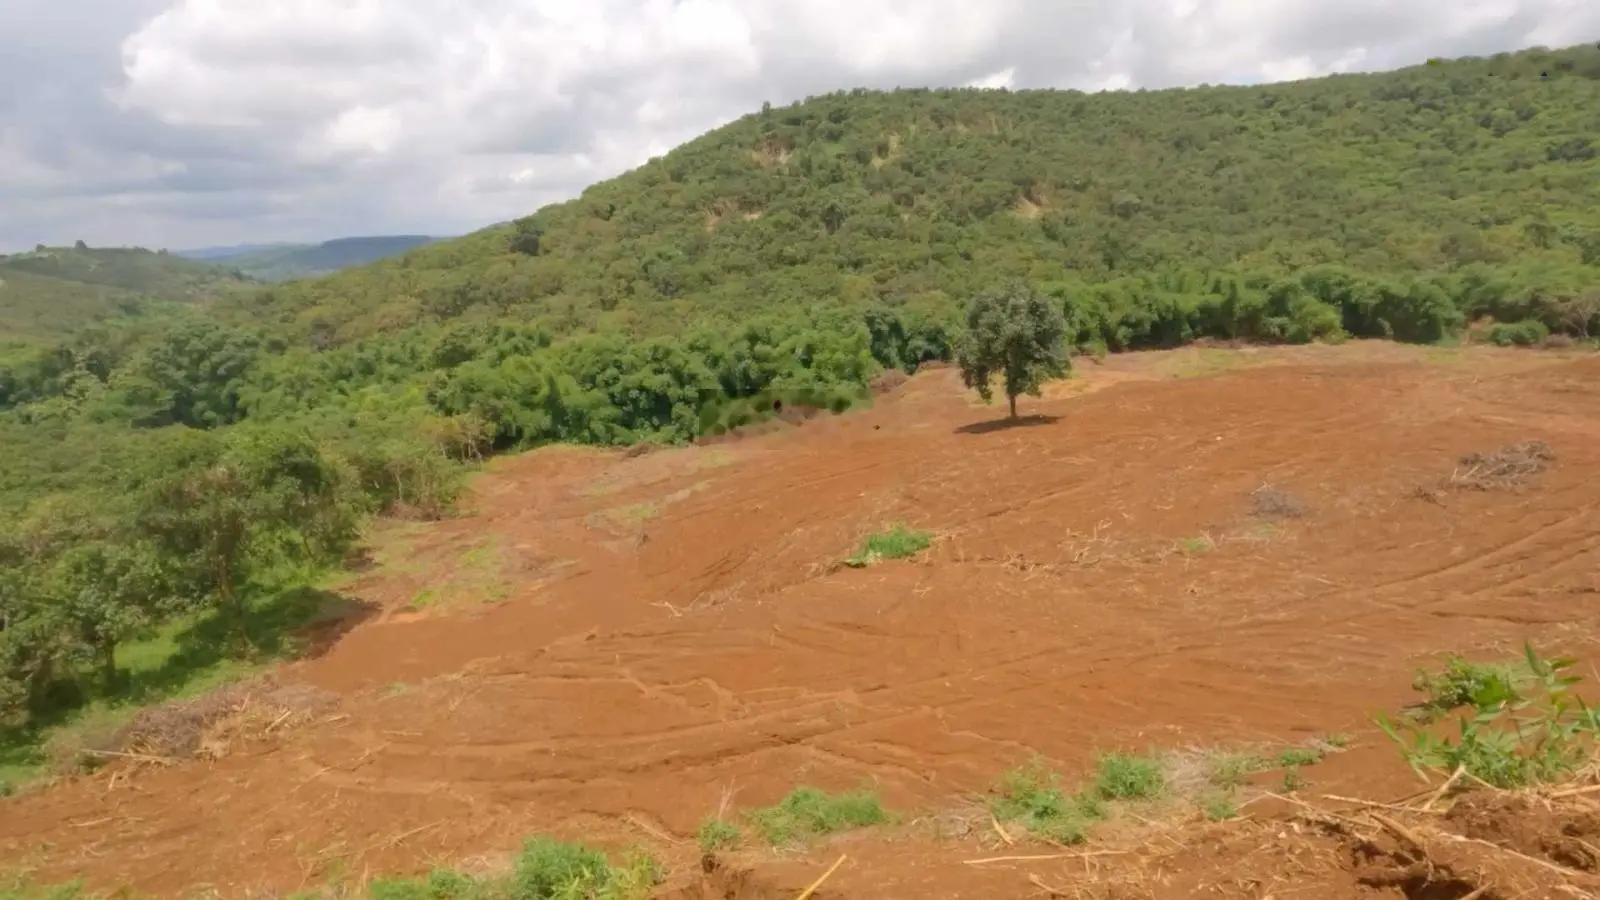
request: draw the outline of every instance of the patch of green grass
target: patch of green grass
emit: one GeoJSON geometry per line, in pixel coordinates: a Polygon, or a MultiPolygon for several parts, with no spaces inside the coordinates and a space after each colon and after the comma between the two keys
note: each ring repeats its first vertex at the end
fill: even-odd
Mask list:
{"type": "Polygon", "coordinates": [[[1324,758],[1324,753],[1318,749],[1309,747],[1292,747],[1285,749],[1279,753],[1276,759],[1278,766],[1285,768],[1297,768],[1317,764],[1324,758]]]}
{"type": "Polygon", "coordinates": [[[644,502],[627,506],[611,508],[592,514],[587,522],[591,527],[610,528],[627,528],[641,525],[660,513],[662,504],[651,502],[644,502]]]}
{"type": "Polygon", "coordinates": [[[1225,792],[1215,792],[1202,797],[1201,808],[1208,819],[1215,822],[1225,821],[1237,817],[1239,813],[1239,808],[1235,799],[1231,793],[1225,792]]]}
{"type": "Polygon", "coordinates": [[[503,601],[509,596],[512,585],[506,579],[506,552],[503,538],[489,535],[455,558],[453,569],[447,576],[433,579],[434,583],[419,590],[408,604],[411,609],[417,611],[446,607],[454,608],[459,604],[470,602],[493,603],[503,601]]]}
{"type": "Polygon", "coordinates": [[[54,885],[35,885],[25,878],[7,879],[0,875],[0,900],[84,900],[90,896],[80,881],[54,885]]]}
{"type": "Polygon", "coordinates": [[[1223,373],[1264,362],[1253,358],[1237,350],[1206,348],[1185,348],[1181,351],[1170,354],[1160,361],[1159,368],[1167,377],[1175,379],[1196,378],[1223,373]]]}
{"type": "Polygon", "coordinates": [[[605,854],[583,845],[537,839],[526,842],[509,874],[481,879],[448,869],[436,869],[422,877],[381,879],[369,883],[366,895],[373,900],[644,900],[662,880],[661,869],[650,856],[637,853],[628,855],[620,864],[613,864],[605,854]]]}
{"type": "Polygon", "coordinates": [[[1282,790],[1286,793],[1292,793],[1304,789],[1307,783],[1299,767],[1295,766],[1284,769],[1282,780],[1282,790]]]}
{"type": "Polygon", "coordinates": [[[714,816],[703,821],[696,833],[696,838],[703,853],[708,853],[737,846],[742,837],[742,831],[735,825],[714,816]]]}
{"type": "Polygon", "coordinates": [[[1002,776],[997,796],[991,801],[991,811],[996,819],[1021,825],[1034,835],[1063,844],[1076,844],[1086,840],[1089,822],[1106,817],[1106,809],[1100,799],[1092,794],[1069,795],[1060,787],[1059,776],[1041,762],[1036,760],[1002,776]]]}
{"type": "Polygon", "coordinates": [[[1345,748],[1349,746],[1352,740],[1351,736],[1343,733],[1334,733],[1332,734],[1324,735],[1320,740],[1322,744],[1329,748],[1337,750],[1345,748]]]}
{"type": "Polygon", "coordinates": [[[1232,789],[1242,785],[1250,776],[1259,772],[1267,767],[1266,761],[1256,754],[1241,752],[1220,752],[1211,756],[1206,765],[1206,781],[1220,788],[1232,789]]]}
{"type": "Polygon", "coordinates": [[[1183,555],[1192,557],[1206,554],[1215,549],[1216,545],[1212,538],[1208,535],[1182,539],[1177,544],[1179,550],[1183,555]]]}
{"type": "Polygon", "coordinates": [[[1094,788],[1100,797],[1107,800],[1146,800],[1159,796],[1165,788],[1165,776],[1162,761],[1154,756],[1139,756],[1117,753],[1101,755],[1098,760],[1094,788]]]}
{"type": "Polygon", "coordinates": [[[858,551],[845,561],[846,565],[861,568],[883,560],[909,558],[927,549],[932,543],[932,532],[909,529],[906,525],[897,523],[890,530],[869,536],[858,551]]]}
{"type": "Polygon", "coordinates": [[[863,791],[832,795],[811,787],[799,787],[773,806],[750,811],[746,815],[751,824],[770,845],[778,846],[820,837],[842,831],[887,823],[892,819],[875,794],[863,791]]]}

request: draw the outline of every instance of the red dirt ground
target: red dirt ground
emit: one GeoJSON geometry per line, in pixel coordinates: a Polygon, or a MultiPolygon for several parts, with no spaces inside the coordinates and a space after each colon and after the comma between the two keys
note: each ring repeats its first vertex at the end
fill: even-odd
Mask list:
{"type": "Polygon", "coordinates": [[[497,461],[477,484],[472,514],[436,525],[385,526],[374,538],[380,564],[347,588],[385,611],[284,675],[342,695],[338,715],[208,762],[77,781],[0,802],[0,861],[47,883],[73,877],[170,896],[205,886],[225,896],[260,896],[318,884],[332,871],[380,874],[497,857],[531,834],[651,846],[677,868],[680,897],[793,897],[842,851],[852,857],[815,897],[1045,897],[1152,897],[1463,897],[1361,882],[1373,848],[1263,811],[1247,822],[1138,835],[1128,856],[967,866],[996,852],[960,829],[934,837],[928,825],[1034,753],[1081,774],[1097,750],[1299,740],[1347,731],[1358,743],[1311,772],[1317,790],[1387,799],[1417,791],[1419,782],[1371,725],[1371,714],[1409,702],[1411,671],[1440,652],[1514,653],[1525,638],[1590,660],[1600,607],[1600,357],[1521,351],[1428,351],[1381,344],[1266,351],[1194,350],[1113,358],[1022,404],[1026,425],[991,429],[999,409],[974,406],[951,369],[924,372],[868,409],[726,444],[639,454],[558,447],[497,461]],[[804,856],[738,858],[746,873],[696,877],[692,832],[729,792],[736,809],[769,804],[800,782],[838,790],[871,782],[890,807],[932,817],[890,833],[847,835],[804,856]],[[1450,476],[1458,457],[1530,439],[1548,442],[1557,460],[1519,489],[1418,494],[1450,476]],[[839,568],[865,535],[896,520],[936,532],[935,546],[918,561],[839,568]],[[1268,481],[1304,502],[1308,514],[1268,529],[1252,517],[1250,492],[1268,481]]]}

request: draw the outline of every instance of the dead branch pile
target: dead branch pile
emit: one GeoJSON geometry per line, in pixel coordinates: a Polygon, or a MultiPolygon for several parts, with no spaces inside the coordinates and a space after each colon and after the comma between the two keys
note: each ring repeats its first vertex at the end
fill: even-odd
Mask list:
{"type": "Polygon", "coordinates": [[[1544,441],[1528,441],[1511,445],[1493,453],[1472,453],[1462,457],[1458,467],[1450,478],[1450,484],[1455,488],[1479,490],[1501,489],[1515,486],[1546,469],[1555,458],[1553,450],[1544,441]]]}
{"type": "Polygon", "coordinates": [[[165,765],[189,758],[220,759],[243,743],[265,737],[305,723],[335,706],[335,696],[306,684],[283,682],[270,675],[224,687],[194,699],[173,701],[139,711],[126,725],[106,735],[87,738],[76,746],[58,748],[58,757],[65,756],[77,767],[118,760],[141,764],[165,765]]]}

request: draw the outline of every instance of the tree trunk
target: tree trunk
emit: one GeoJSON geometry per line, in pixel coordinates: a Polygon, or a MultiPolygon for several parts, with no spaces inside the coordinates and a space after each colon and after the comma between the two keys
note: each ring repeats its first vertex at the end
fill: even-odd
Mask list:
{"type": "Polygon", "coordinates": [[[1009,408],[1009,418],[1013,420],[1017,419],[1016,398],[1016,394],[1008,394],[1009,408]]]}
{"type": "Polygon", "coordinates": [[[109,696],[115,691],[119,679],[115,656],[116,642],[113,638],[103,638],[100,642],[100,663],[102,671],[103,688],[109,696]]]}
{"type": "Polygon", "coordinates": [[[245,607],[235,589],[231,568],[225,560],[218,560],[214,568],[218,591],[221,595],[221,612],[225,618],[230,619],[236,643],[236,648],[243,656],[252,656],[256,648],[249,634],[245,607]]]}

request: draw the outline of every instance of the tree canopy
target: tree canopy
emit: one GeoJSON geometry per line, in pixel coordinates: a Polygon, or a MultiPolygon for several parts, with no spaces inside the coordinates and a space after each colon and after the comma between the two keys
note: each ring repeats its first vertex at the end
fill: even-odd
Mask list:
{"type": "Polygon", "coordinates": [[[1023,393],[1038,397],[1043,381],[1066,375],[1070,367],[1064,343],[1066,324],[1059,304],[1021,282],[1015,282],[980,294],[971,301],[966,314],[965,329],[957,350],[957,359],[966,387],[974,388],[986,403],[992,398],[992,378],[999,374],[1009,406],[1009,419],[1017,419],[1016,398],[1023,393]]]}

